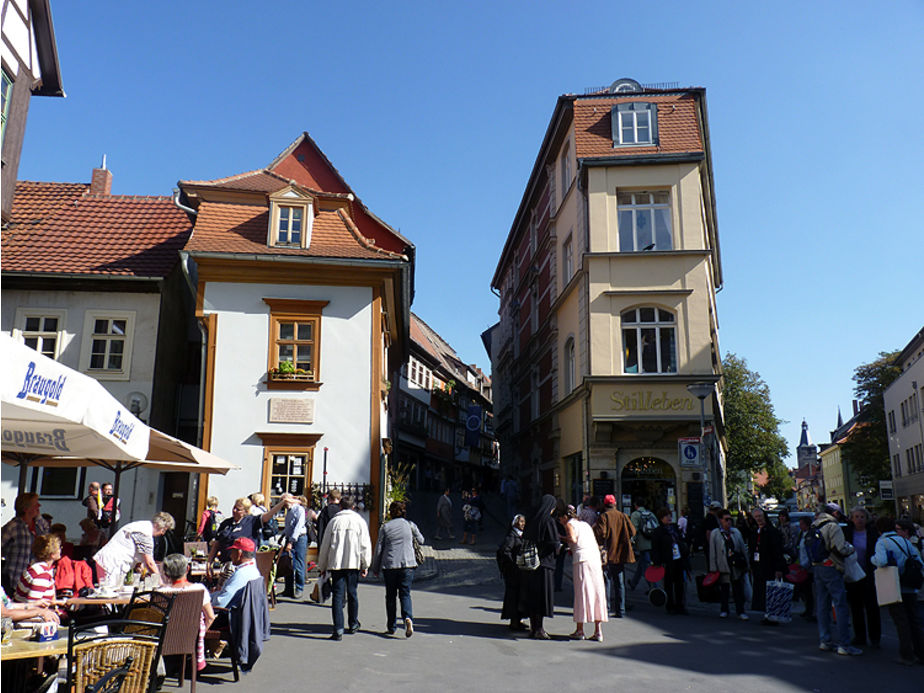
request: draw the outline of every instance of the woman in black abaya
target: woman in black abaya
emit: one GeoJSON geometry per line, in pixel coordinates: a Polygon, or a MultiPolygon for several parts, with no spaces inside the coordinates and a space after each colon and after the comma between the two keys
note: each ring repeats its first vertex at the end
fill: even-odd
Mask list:
{"type": "Polygon", "coordinates": [[[537,547],[540,564],[536,570],[524,571],[521,595],[523,602],[523,611],[530,615],[530,637],[537,639],[550,639],[543,627],[543,618],[554,616],[554,580],[555,556],[560,547],[559,535],[553,515],[556,509],[556,500],[554,496],[544,495],[541,500],[537,509],[527,521],[523,536],[524,541],[533,543],[537,547]]]}

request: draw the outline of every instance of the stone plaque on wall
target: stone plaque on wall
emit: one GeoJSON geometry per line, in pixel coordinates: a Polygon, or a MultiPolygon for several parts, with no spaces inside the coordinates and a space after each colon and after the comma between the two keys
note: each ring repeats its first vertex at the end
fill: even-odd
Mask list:
{"type": "Polygon", "coordinates": [[[304,423],[308,424],[313,423],[315,411],[315,401],[311,399],[270,398],[269,403],[269,422],[274,423],[304,423]]]}

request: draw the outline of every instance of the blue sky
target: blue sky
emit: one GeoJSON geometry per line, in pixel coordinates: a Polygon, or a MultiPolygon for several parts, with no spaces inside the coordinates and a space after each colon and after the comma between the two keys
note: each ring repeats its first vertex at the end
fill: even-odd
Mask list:
{"type": "Polygon", "coordinates": [[[208,179],[265,166],[303,131],[308,131],[368,206],[418,247],[416,313],[448,340],[465,360],[489,368],[479,335],[498,318],[489,282],[558,95],[607,84],[620,77],[707,88],[725,286],[718,298],[721,348],[743,357],[767,380],[790,447],[795,448],[804,416],[816,441],[826,442],[839,408],[850,415],[853,369],[884,350],[901,349],[924,324],[920,163],[923,159],[921,74],[924,67],[924,3],[902,0],[877,5],[848,1],[754,3],[722,2],[368,2],[186,3],[180,6],[130,2],[57,2],[52,6],[67,99],[33,98],[19,176],[26,180],[86,181],[105,153],[119,194],[169,194],[178,179],[208,179]]]}

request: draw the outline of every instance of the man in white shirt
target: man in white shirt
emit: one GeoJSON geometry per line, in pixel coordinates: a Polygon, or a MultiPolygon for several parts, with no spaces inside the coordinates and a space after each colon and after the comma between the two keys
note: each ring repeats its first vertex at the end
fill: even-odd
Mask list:
{"type": "Polygon", "coordinates": [[[330,572],[332,584],[332,615],[334,631],[330,639],[340,641],[344,632],[343,603],[345,595],[347,600],[348,620],[347,634],[355,633],[361,625],[358,619],[358,599],[357,590],[359,578],[366,576],[372,557],[372,545],[367,525],[363,518],[353,510],[355,501],[351,495],[345,495],[340,502],[340,510],[331,520],[325,531],[318,556],[318,567],[321,572],[330,572]]]}

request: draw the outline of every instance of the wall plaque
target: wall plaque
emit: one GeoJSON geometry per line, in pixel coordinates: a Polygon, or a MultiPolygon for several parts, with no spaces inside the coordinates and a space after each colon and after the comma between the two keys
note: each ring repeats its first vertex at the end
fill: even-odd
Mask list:
{"type": "Polygon", "coordinates": [[[270,398],[269,403],[269,416],[268,421],[272,423],[313,423],[315,411],[315,401],[311,399],[270,398]]]}

